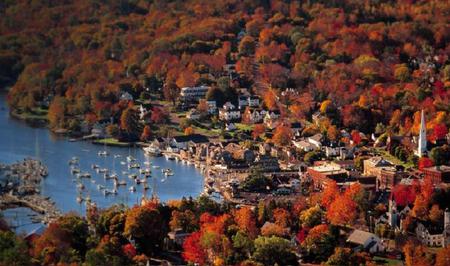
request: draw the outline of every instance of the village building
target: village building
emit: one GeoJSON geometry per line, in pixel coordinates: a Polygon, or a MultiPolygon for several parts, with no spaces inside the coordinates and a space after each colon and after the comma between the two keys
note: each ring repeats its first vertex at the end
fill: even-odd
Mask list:
{"type": "Polygon", "coordinates": [[[385,250],[385,248],[380,238],[374,234],[366,231],[358,230],[354,230],[349,236],[346,241],[351,246],[353,246],[355,251],[366,251],[370,253],[376,253],[381,252],[385,250]]]}
{"type": "Polygon", "coordinates": [[[416,153],[416,155],[420,157],[424,156],[427,152],[427,146],[426,129],[426,125],[424,111],[423,109],[421,112],[421,121],[419,134],[418,145],[416,153]]]}
{"type": "Polygon", "coordinates": [[[215,114],[217,111],[217,104],[215,100],[207,100],[206,103],[208,106],[208,113],[211,114],[215,114]]]}
{"type": "Polygon", "coordinates": [[[199,111],[194,108],[190,109],[186,115],[186,118],[192,120],[196,120],[200,119],[201,115],[199,111]]]}
{"type": "Polygon", "coordinates": [[[279,119],[281,114],[279,110],[276,110],[272,111],[267,111],[264,117],[264,124],[265,124],[267,128],[272,129],[280,125],[280,119],[279,119]]]}
{"type": "Polygon", "coordinates": [[[446,184],[450,184],[450,166],[443,165],[441,166],[435,166],[422,169],[422,171],[425,175],[426,178],[430,178],[435,186],[437,186],[443,183],[446,184]]]}
{"type": "Polygon", "coordinates": [[[444,213],[444,219],[443,223],[435,224],[429,221],[418,221],[415,231],[417,239],[423,244],[433,247],[447,247],[450,243],[450,212],[447,208],[444,213]]]}
{"type": "Polygon", "coordinates": [[[205,97],[210,87],[204,86],[200,86],[196,87],[185,87],[181,88],[180,95],[180,100],[186,102],[196,102],[205,97]]]}
{"type": "Polygon", "coordinates": [[[120,96],[120,100],[123,101],[133,101],[134,99],[132,95],[130,93],[126,92],[122,92],[122,94],[120,96]]]}
{"type": "Polygon", "coordinates": [[[188,144],[189,142],[198,143],[208,143],[209,141],[208,137],[205,136],[200,134],[190,134],[192,135],[182,136],[176,136],[171,139],[169,143],[170,146],[174,148],[186,150],[188,148],[188,144]]]}
{"type": "Polygon", "coordinates": [[[338,185],[342,185],[346,182],[349,175],[348,170],[342,169],[339,165],[332,163],[327,162],[317,166],[312,166],[307,168],[307,172],[312,179],[316,186],[317,187],[322,187],[326,186],[326,183],[333,179],[338,185]]]}
{"type": "Polygon", "coordinates": [[[246,107],[257,107],[261,104],[260,103],[259,97],[255,96],[244,96],[242,95],[238,97],[238,108],[242,110],[246,107]]]}
{"type": "Polygon", "coordinates": [[[239,110],[230,102],[226,102],[223,106],[223,108],[219,109],[219,120],[224,121],[235,121],[240,120],[241,116],[241,114],[239,110]]]}
{"type": "Polygon", "coordinates": [[[401,180],[402,176],[395,166],[390,162],[386,160],[381,157],[374,157],[364,160],[363,166],[364,166],[363,174],[367,176],[377,176],[377,190],[390,190],[401,180]]]}

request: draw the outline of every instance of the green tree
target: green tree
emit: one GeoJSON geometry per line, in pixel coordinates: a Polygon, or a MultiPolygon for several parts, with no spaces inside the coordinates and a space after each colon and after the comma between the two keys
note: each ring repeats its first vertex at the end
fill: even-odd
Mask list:
{"type": "Polygon", "coordinates": [[[321,223],[322,219],[324,213],[320,207],[320,206],[317,205],[305,210],[300,213],[300,222],[303,227],[307,227],[311,228],[321,223]]]}
{"type": "Polygon", "coordinates": [[[128,107],[128,108],[124,110],[121,116],[120,121],[120,128],[126,133],[128,138],[131,140],[137,140],[140,135],[141,131],[141,127],[139,123],[139,117],[137,111],[132,107],[128,107]]]}
{"type": "Polygon", "coordinates": [[[255,250],[252,257],[255,261],[259,262],[265,265],[276,265],[274,264],[283,265],[297,265],[298,263],[295,255],[292,251],[289,241],[279,237],[274,236],[270,237],[259,237],[254,241],[255,245],[255,250]]]}
{"type": "Polygon", "coordinates": [[[434,161],[435,165],[448,165],[450,161],[450,146],[448,145],[444,145],[440,147],[435,147],[431,150],[430,155],[431,159],[434,161]]]}
{"type": "Polygon", "coordinates": [[[24,266],[31,265],[31,259],[28,252],[28,248],[25,242],[17,237],[16,237],[14,233],[9,231],[0,231],[0,265],[9,265],[24,266]]]}

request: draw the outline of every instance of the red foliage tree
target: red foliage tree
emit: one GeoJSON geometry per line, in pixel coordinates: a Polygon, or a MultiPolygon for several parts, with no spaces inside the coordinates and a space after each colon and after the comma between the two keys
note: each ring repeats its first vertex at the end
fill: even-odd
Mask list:
{"type": "Polygon", "coordinates": [[[183,244],[183,251],[182,256],[184,260],[191,262],[197,263],[201,265],[204,265],[206,261],[206,253],[201,246],[200,241],[201,237],[201,233],[199,232],[195,232],[186,238],[183,244]]]}
{"type": "Polygon", "coordinates": [[[419,159],[418,166],[419,170],[421,170],[425,168],[430,167],[434,165],[433,161],[431,159],[427,157],[423,157],[419,159]]]}
{"type": "Polygon", "coordinates": [[[402,184],[398,184],[393,188],[392,193],[393,198],[398,206],[405,206],[413,203],[416,197],[416,193],[412,187],[407,185],[402,184]]]}

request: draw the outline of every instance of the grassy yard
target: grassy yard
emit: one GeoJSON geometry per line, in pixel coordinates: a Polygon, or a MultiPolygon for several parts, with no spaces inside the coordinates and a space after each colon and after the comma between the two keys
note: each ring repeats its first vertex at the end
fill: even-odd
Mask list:
{"type": "Polygon", "coordinates": [[[244,131],[253,130],[254,125],[245,124],[241,123],[236,123],[235,125],[238,130],[244,131]]]}
{"type": "Polygon", "coordinates": [[[405,168],[414,167],[414,165],[408,162],[403,162],[394,156],[389,153],[389,152],[385,150],[380,148],[376,148],[376,150],[381,156],[395,164],[404,166],[405,168]]]}
{"type": "Polygon", "coordinates": [[[29,112],[24,112],[20,113],[18,112],[14,112],[13,115],[20,119],[25,120],[43,120],[47,121],[48,120],[47,116],[48,112],[48,110],[40,108],[36,108],[29,112]]]}
{"type": "Polygon", "coordinates": [[[106,139],[102,139],[93,141],[93,143],[98,144],[105,144],[109,146],[116,146],[127,147],[132,145],[132,143],[126,142],[121,142],[114,138],[104,138],[106,139]]]}
{"type": "Polygon", "coordinates": [[[398,266],[403,265],[403,262],[401,260],[385,258],[383,257],[376,256],[375,255],[374,260],[377,264],[377,265],[381,265],[398,266]]]}

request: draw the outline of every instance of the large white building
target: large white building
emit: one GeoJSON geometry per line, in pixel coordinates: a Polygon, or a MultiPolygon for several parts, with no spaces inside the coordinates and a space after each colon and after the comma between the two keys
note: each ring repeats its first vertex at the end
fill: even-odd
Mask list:
{"type": "Polygon", "coordinates": [[[201,85],[203,86],[193,87],[185,87],[181,88],[180,97],[183,100],[198,100],[203,99],[206,95],[210,87],[205,86],[201,85]]]}
{"type": "Polygon", "coordinates": [[[228,102],[223,105],[223,106],[224,107],[219,110],[219,119],[223,121],[231,121],[240,120],[241,118],[241,114],[240,112],[232,103],[228,102]]]}

